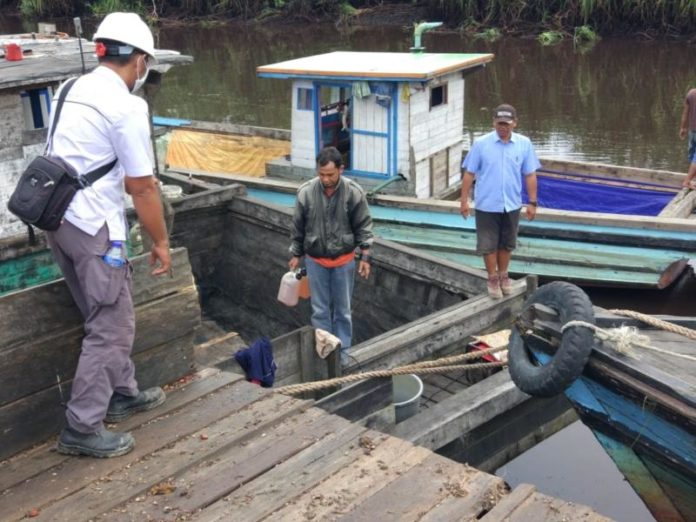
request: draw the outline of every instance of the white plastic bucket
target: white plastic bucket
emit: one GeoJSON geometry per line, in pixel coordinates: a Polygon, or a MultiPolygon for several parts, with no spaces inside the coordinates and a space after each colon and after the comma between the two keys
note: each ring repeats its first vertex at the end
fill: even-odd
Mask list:
{"type": "Polygon", "coordinates": [[[392,377],[393,399],[395,410],[395,422],[398,423],[418,413],[420,408],[420,401],[423,391],[423,384],[421,380],[417,375],[411,374],[405,375],[397,375],[392,377]]]}

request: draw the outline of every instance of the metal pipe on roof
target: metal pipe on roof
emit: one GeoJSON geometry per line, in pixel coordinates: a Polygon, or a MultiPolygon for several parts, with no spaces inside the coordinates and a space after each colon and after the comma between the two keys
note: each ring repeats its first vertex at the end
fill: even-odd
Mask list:
{"type": "Polygon", "coordinates": [[[423,33],[431,29],[441,26],[443,22],[423,22],[418,24],[417,24],[414,30],[414,46],[410,50],[415,53],[421,53],[425,51],[425,47],[421,47],[421,37],[423,33]]]}

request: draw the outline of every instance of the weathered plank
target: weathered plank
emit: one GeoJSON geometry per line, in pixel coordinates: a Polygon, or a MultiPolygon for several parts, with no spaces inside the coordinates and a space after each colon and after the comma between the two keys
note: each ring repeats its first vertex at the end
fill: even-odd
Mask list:
{"type": "MultiPolygon", "coordinates": [[[[44,440],[58,432],[62,428],[64,421],[64,405],[69,400],[71,389],[72,379],[68,379],[33,394],[0,407],[0,426],[4,426],[0,438],[0,458],[5,458],[44,440]]],[[[136,368],[136,377],[143,387],[165,384],[192,371],[192,333],[175,340],[138,354],[132,358],[136,368]]]]}
{"type": "MultiPolygon", "coordinates": [[[[141,520],[149,515],[161,520],[194,511],[230,491],[243,482],[266,470],[284,455],[292,455],[301,444],[310,445],[310,440],[289,437],[288,432],[317,420],[318,415],[314,410],[299,416],[292,416],[309,407],[306,403],[277,395],[270,395],[227,417],[169,445],[143,460],[132,462],[103,478],[103,487],[86,487],[43,509],[42,516],[55,520],[87,521],[139,496],[146,499],[146,503],[136,501],[120,508],[115,519],[141,520]],[[167,504],[175,513],[162,513],[161,496],[148,495],[148,489],[164,480],[187,493],[168,500],[167,504]],[[256,467],[253,462],[247,464],[247,470],[239,469],[249,452],[259,461],[256,467]],[[266,451],[266,455],[260,455],[259,446],[266,451]]],[[[317,425],[317,435],[323,434],[322,427],[317,425]]]]}
{"type": "MultiPolygon", "coordinates": [[[[81,325],[73,325],[43,338],[0,351],[0,380],[3,384],[0,390],[0,407],[21,398],[69,379],[74,373],[80,351],[80,345],[85,331],[81,325]],[[27,378],[27,368],[31,368],[31,379],[27,378]]],[[[200,310],[196,288],[191,286],[171,295],[143,305],[136,308],[136,332],[133,349],[133,355],[174,340],[192,331],[200,323],[200,310]],[[162,329],[162,316],[167,316],[167,327],[162,329]]]]}
{"type": "Polygon", "coordinates": [[[367,454],[362,456],[325,480],[296,498],[284,508],[274,512],[274,517],[285,522],[305,521],[309,519],[318,520],[329,520],[350,512],[401,475],[426,460],[430,453],[423,448],[415,447],[408,443],[394,438],[389,438],[367,454]]]}
{"type": "Polygon", "coordinates": [[[471,521],[478,520],[496,504],[506,491],[506,487],[503,480],[498,477],[484,473],[477,473],[475,477],[471,478],[464,487],[463,495],[449,496],[422,517],[419,522],[441,522],[447,520],[471,521]]]}
{"type": "MultiPolygon", "coordinates": [[[[68,325],[81,324],[83,320],[63,279],[39,286],[8,294],[0,298],[0,329],[3,333],[0,350],[42,337],[63,329],[68,325]]],[[[133,270],[133,300],[135,306],[175,292],[180,288],[193,286],[193,279],[186,249],[173,249],[172,254],[173,272],[174,278],[162,277],[154,277],[150,276],[149,255],[138,256],[132,260],[133,270]]]]}
{"type": "MultiPolygon", "coordinates": [[[[241,380],[243,376],[213,369],[205,369],[194,374],[183,383],[167,389],[167,401],[157,409],[141,413],[118,424],[120,430],[128,431],[142,424],[149,422],[157,416],[164,416],[195,401],[216,390],[241,380]]],[[[24,452],[10,459],[0,462],[0,492],[17,485],[71,458],[57,453],[53,450],[55,442],[51,441],[24,452]]]]}
{"type": "Polygon", "coordinates": [[[437,505],[452,498],[463,497],[468,494],[468,482],[477,476],[478,471],[431,453],[420,465],[407,471],[359,504],[342,518],[345,522],[368,520],[371,514],[380,512],[380,507],[387,505],[390,509],[381,511],[380,521],[392,521],[396,522],[417,521],[421,519],[422,514],[428,512],[437,505]],[[428,476],[428,480],[421,479],[428,476]]]}
{"type": "Polygon", "coordinates": [[[403,439],[434,450],[443,446],[470,430],[490,420],[526,400],[528,396],[519,390],[510,379],[509,374],[506,369],[430,407],[421,413],[394,426],[392,434],[403,439]]]}
{"type": "Polygon", "coordinates": [[[686,218],[693,213],[696,203],[696,191],[684,188],[666,205],[658,215],[658,217],[673,218],[686,218]]]}
{"type": "Polygon", "coordinates": [[[479,296],[429,315],[355,346],[351,350],[351,355],[357,360],[343,370],[347,374],[359,367],[363,370],[369,370],[396,367],[426,358],[441,350],[458,343],[462,343],[472,335],[481,333],[485,330],[494,328],[499,324],[509,324],[521,310],[524,298],[525,285],[519,285],[511,295],[499,300],[494,300],[486,296],[479,296]]]}
{"type": "MultiPolygon", "coordinates": [[[[90,473],[99,476],[107,475],[132,463],[155,451],[165,447],[176,440],[198,431],[216,421],[234,414],[239,410],[257,400],[267,400],[269,394],[259,387],[243,382],[238,382],[228,387],[210,394],[197,401],[196,407],[176,411],[154,423],[143,425],[135,431],[136,447],[131,453],[118,459],[90,460],[90,473]]],[[[59,500],[87,486],[93,479],[84,473],[84,459],[74,458],[62,462],[60,466],[50,472],[39,475],[5,492],[0,507],[0,520],[14,520],[20,518],[31,508],[42,508],[59,500]]]]}

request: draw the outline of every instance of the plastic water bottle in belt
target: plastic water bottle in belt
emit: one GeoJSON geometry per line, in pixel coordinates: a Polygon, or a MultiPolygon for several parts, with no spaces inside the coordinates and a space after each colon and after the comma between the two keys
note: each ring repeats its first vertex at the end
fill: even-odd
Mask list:
{"type": "Polygon", "coordinates": [[[107,265],[114,267],[123,267],[126,263],[125,252],[124,247],[122,242],[118,241],[113,241],[105,255],[102,258],[107,265]]]}

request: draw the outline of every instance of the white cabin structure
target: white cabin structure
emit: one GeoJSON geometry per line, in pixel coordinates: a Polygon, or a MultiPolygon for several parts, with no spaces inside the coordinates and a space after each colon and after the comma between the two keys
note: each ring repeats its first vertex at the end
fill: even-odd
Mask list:
{"type": "Polygon", "coordinates": [[[291,152],[290,159],[268,164],[269,174],[308,177],[315,174],[315,158],[323,146],[335,145],[344,156],[345,173],[366,187],[386,189],[390,192],[425,198],[434,196],[459,180],[463,137],[465,76],[493,60],[494,54],[460,54],[368,52],[333,52],[257,67],[257,76],[267,78],[292,79],[291,152]]]}

